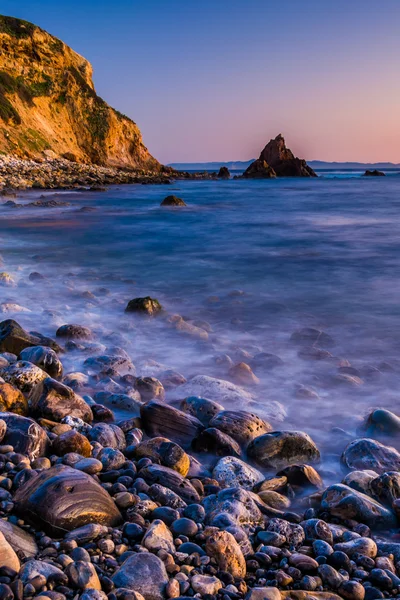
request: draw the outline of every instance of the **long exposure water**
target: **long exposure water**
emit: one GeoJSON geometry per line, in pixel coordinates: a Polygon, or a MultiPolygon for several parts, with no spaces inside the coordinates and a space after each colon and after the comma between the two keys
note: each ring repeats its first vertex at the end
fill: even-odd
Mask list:
{"type": "MultiPolygon", "coordinates": [[[[75,323],[92,327],[103,347],[118,346],[126,349],[140,374],[157,376],[168,368],[179,372],[187,379],[200,374],[231,381],[227,356],[235,363],[249,363],[260,381],[258,385],[245,386],[247,397],[224,399],[224,406],[250,410],[269,420],[275,429],[300,429],[310,434],[322,450],[324,469],[338,470],[338,458],[348,440],[354,438],[371,407],[398,409],[400,363],[400,177],[370,178],[330,175],[316,179],[249,181],[244,180],[176,182],[170,186],[122,186],[103,192],[44,193],[71,205],[53,208],[0,206],[0,228],[3,268],[15,279],[16,287],[0,287],[2,318],[13,318],[26,328],[53,336],[59,324],[75,323]],[[170,315],[177,314],[210,330],[207,340],[177,331],[168,319],[144,320],[123,311],[129,299],[149,295],[158,299],[170,315]],[[299,358],[299,347],[290,340],[292,333],[302,327],[315,327],[331,335],[336,345],[326,348],[333,355],[321,360],[299,358]],[[159,207],[167,193],[181,196],[189,206],[175,210],[159,207]],[[283,363],[274,367],[253,359],[261,351],[281,357],[283,363]],[[39,271],[46,279],[31,281],[28,274],[39,271]]],[[[68,371],[81,371],[90,350],[68,353],[64,360],[68,371]]],[[[16,202],[24,204],[40,197],[41,190],[22,193],[16,202]]],[[[177,400],[184,396],[179,387],[167,391],[167,400],[177,400]]]]}

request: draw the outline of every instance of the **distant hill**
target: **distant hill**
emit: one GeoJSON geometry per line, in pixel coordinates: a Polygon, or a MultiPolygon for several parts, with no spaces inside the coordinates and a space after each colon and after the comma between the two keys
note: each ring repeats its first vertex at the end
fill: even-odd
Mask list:
{"type": "MultiPolygon", "coordinates": [[[[308,161],[308,165],[315,170],[355,170],[378,169],[400,169],[400,163],[381,162],[377,163],[345,162],[330,162],[313,160],[315,161],[308,161]]],[[[243,171],[256,159],[252,159],[248,161],[209,162],[203,163],[172,163],[168,165],[178,170],[189,171],[218,171],[221,166],[225,166],[232,171],[236,170],[243,171]]]]}

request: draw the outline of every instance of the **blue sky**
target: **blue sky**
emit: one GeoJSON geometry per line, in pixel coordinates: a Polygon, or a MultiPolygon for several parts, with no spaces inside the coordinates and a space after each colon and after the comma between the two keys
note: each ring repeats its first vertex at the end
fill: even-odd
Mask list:
{"type": "Polygon", "coordinates": [[[160,161],[245,160],[256,156],[271,137],[282,131],[294,152],[309,159],[378,161],[385,160],[400,162],[400,0],[287,0],[280,2],[273,0],[163,0],[1,0],[1,13],[32,21],[62,39],[93,63],[96,89],[108,102],[134,119],[141,127],[146,145],[160,161]]]}

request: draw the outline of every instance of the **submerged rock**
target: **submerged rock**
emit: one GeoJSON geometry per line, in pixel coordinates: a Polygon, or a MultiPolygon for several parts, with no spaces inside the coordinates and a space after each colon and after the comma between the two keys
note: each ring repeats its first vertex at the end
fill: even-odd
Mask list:
{"type": "Polygon", "coordinates": [[[165,396],[165,390],[162,384],[159,380],[154,377],[138,377],[135,382],[135,386],[140,395],[143,402],[146,402],[153,399],[164,400],[165,396]]]}
{"type": "Polygon", "coordinates": [[[251,394],[241,387],[234,384],[228,381],[215,378],[203,375],[198,375],[193,377],[185,384],[176,389],[176,393],[179,393],[178,398],[194,396],[208,399],[219,402],[222,404],[228,403],[231,405],[235,403],[243,406],[254,399],[252,394],[251,394]]]}
{"type": "Polygon", "coordinates": [[[363,175],[363,176],[370,177],[368,176],[378,177],[376,176],[380,177],[385,176],[385,173],[376,169],[372,170],[366,170],[363,175]]]}
{"type": "Polygon", "coordinates": [[[367,524],[369,527],[377,529],[394,527],[396,523],[395,515],[389,510],[368,496],[342,484],[334,484],[326,489],[322,497],[321,504],[321,508],[334,517],[338,517],[342,519],[352,519],[367,524]]]}
{"type": "Polygon", "coordinates": [[[56,336],[59,337],[69,339],[92,340],[94,336],[91,330],[87,327],[79,325],[73,324],[63,324],[56,332],[56,336]]]}
{"type": "Polygon", "coordinates": [[[364,427],[367,436],[382,435],[394,435],[400,433],[400,417],[388,410],[380,408],[375,410],[370,413],[365,422],[364,427]]]}
{"type": "Polygon", "coordinates": [[[174,206],[172,207],[179,206],[186,206],[186,203],[180,198],[174,195],[169,195],[161,202],[161,206],[174,206]]]}
{"type": "Polygon", "coordinates": [[[328,334],[320,330],[313,328],[307,327],[296,331],[293,333],[290,339],[293,343],[300,345],[307,346],[311,346],[317,344],[322,347],[330,347],[334,345],[334,341],[332,337],[328,334]]]}
{"type": "Polygon", "coordinates": [[[50,533],[61,534],[90,523],[96,523],[113,527],[121,522],[121,516],[114,502],[107,492],[90,476],[83,472],[63,465],[59,465],[41,472],[30,479],[19,488],[14,496],[15,510],[23,518],[50,533]]]}
{"type": "Polygon", "coordinates": [[[362,469],[372,470],[382,474],[386,471],[400,471],[400,453],[393,447],[386,446],[375,440],[367,438],[361,438],[353,441],[348,445],[342,455],[341,459],[345,466],[355,470],[362,469]]]}
{"type": "Polygon", "coordinates": [[[309,435],[303,432],[293,431],[275,431],[277,432],[267,433],[256,438],[248,445],[248,455],[258,463],[266,467],[280,468],[295,463],[305,461],[318,462],[320,458],[320,454],[318,449],[309,435]]]}
{"type": "Polygon", "coordinates": [[[129,301],[127,306],[124,312],[134,312],[142,314],[149,316],[154,316],[158,314],[163,310],[161,305],[158,300],[152,298],[148,296],[141,298],[136,298],[129,301]]]}

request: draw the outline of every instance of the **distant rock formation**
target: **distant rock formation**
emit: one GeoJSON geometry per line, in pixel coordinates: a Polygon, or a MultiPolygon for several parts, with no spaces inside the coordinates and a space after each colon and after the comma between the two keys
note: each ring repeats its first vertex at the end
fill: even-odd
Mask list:
{"type": "Polygon", "coordinates": [[[217,177],[220,179],[230,179],[230,174],[229,170],[226,166],[222,166],[219,170],[217,177]]]}
{"type": "Polygon", "coordinates": [[[243,174],[243,178],[255,178],[260,179],[278,177],[317,177],[316,173],[307,164],[305,160],[295,157],[291,150],[287,148],[283,137],[280,133],[275,139],[270,140],[261,153],[259,158],[250,165],[243,174]]]}
{"type": "Polygon", "coordinates": [[[385,176],[385,173],[376,169],[374,170],[366,170],[363,176],[371,176],[378,177],[385,176]]]}

